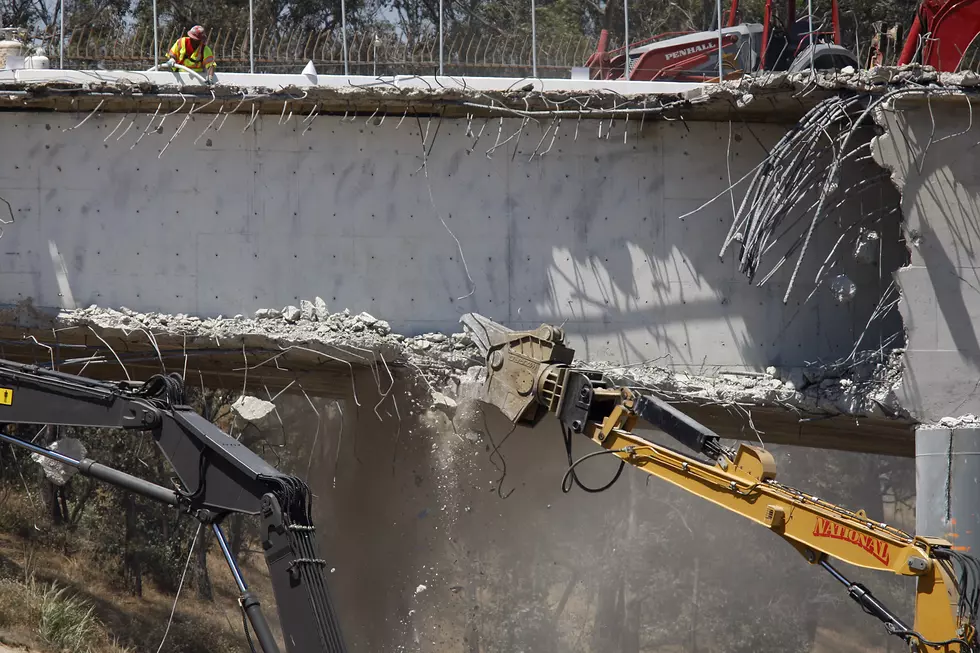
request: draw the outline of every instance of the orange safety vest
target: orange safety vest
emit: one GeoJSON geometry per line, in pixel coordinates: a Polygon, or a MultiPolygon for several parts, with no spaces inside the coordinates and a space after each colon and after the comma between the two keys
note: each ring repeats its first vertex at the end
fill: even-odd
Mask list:
{"type": "Polygon", "coordinates": [[[206,69],[212,68],[216,66],[213,51],[206,43],[195,51],[192,46],[190,37],[185,36],[178,40],[170,50],[169,55],[174,59],[176,63],[184,66],[196,72],[202,72],[206,69]]]}

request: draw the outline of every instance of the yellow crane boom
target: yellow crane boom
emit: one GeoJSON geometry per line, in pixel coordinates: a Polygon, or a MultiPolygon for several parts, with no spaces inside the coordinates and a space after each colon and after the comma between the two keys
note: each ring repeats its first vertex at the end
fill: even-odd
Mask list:
{"type": "Polygon", "coordinates": [[[791,544],[809,563],[824,568],[846,587],[849,596],[916,652],[971,653],[980,652],[976,624],[980,603],[980,566],[975,559],[954,550],[949,542],[939,538],[911,535],[870,518],[862,511],[852,511],[777,482],[774,458],[765,449],[741,443],[734,450],[722,447],[721,437],[647,391],[613,385],[600,374],[571,367],[574,352],[565,345],[562,329],[545,324],[533,331],[512,331],[478,314],[466,314],[461,321],[486,357],[487,375],[482,400],[499,408],[512,422],[533,426],[549,413],[556,415],[565,436],[570,465],[562,481],[562,490],[569,491],[574,484],[588,491],[599,491],[614,483],[626,463],[764,526],[791,544]],[[833,558],[861,567],[916,577],[915,618],[911,627],[879,601],[865,586],[850,581],[830,563],[833,558]],[[603,488],[587,488],[577,479],[576,468],[583,460],[602,455],[614,455],[622,461],[614,480],[603,488]],[[666,433],[707,460],[701,460],[643,438],[632,432],[641,421],[666,433]],[[602,448],[571,461],[571,437],[583,434],[602,448]]]}

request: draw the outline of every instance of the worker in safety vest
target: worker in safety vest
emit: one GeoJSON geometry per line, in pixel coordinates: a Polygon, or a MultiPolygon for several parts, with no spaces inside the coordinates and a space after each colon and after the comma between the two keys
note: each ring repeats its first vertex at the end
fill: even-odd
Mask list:
{"type": "Polygon", "coordinates": [[[184,66],[193,71],[200,73],[206,72],[206,78],[209,83],[213,83],[216,65],[212,49],[207,44],[207,36],[203,27],[198,25],[190,29],[186,35],[178,40],[171,48],[169,54],[171,62],[184,66]]]}

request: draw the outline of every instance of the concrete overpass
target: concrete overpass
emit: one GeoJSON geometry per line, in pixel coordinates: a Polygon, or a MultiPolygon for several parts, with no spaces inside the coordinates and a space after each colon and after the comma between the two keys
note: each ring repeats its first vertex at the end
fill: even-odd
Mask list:
{"type": "MultiPolygon", "coordinates": [[[[222,75],[214,89],[177,74],[91,71],[0,71],[0,132],[9,154],[0,162],[0,195],[10,205],[0,244],[3,355],[102,376],[118,376],[124,360],[137,376],[167,365],[189,368],[204,382],[306,392],[366,406],[356,417],[356,433],[426,432],[443,441],[424,420],[426,384],[451,378],[473,362],[466,354],[428,357],[415,346],[429,334],[453,334],[460,314],[475,310],[516,328],[563,322],[579,357],[621,375],[666,370],[677,400],[725,435],[848,450],[920,456],[920,530],[939,534],[977,523],[973,500],[943,497],[967,497],[974,478],[972,413],[978,413],[974,225],[979,192],[967,146],[973,143],[973,76],[939,79],[927,71],[894,76],[772,77],[722,87],[550,80],[222,75]],[[840,193],[826,219],[812,224],[795,212],[767,245],[768,261],[784,259],[762,285],[749,283],[732,255],[718,257],[751,176],[811,108],[842,90],[878,98],[907,82],[945,85],[885,102],[857,127],[873,154],[846,160],[840,178],[862,181],[840,193]],[[278,333],[245,316],[320,296],[333,312],[370,313],[410,340],[315,328],[278,333]],[[77,311],[89,305],[128,310],[119,317],[77,311]],[[212,320],[205,326],[174,318],[177,313],[212,320]],[[795,267],[804,238],[810,253],[795,267]]],[[[413,442],[415,464],[442,464],[413,442]]],[[[335,498],[327,514],[350,510],[335,498]]],[[[817,201],[818,187],[799,206],[817,201]]]]}

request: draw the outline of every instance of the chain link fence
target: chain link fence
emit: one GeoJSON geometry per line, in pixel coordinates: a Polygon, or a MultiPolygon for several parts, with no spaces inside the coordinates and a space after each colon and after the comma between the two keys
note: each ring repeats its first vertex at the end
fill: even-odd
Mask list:
{"type": "MultiPolygon", "coordinates": [[[[256,29],[254,48],[255,73],[298,73],[312,60],[319,74],[342,74],[344,70],[343,43],[340,32],[285,31],[274,29],[256,29]]],[[[532,41],[530,35],[504,36],[474,33],[447,38],[444,44],[444,70],[447,75],[514,77],[530,76],[532,68],[532,41]]],[[[347,31],[348,64],[351,75],[435,74],[439,67],[439,41],[437,35],[409,41],[388,36],[347,31]]],[[[84,27],[66,29],[64,57],[67,68],[145,70],[154,65],[152,28],[137,28],[125,34],[84,27]]],[[[596,47],[596,40],[582,36],[569,36],[553,39],[537,39],[537,75],[544,77],[568,77],[572,67],[582,66],[596,47]]],[[[246,28],[216,29],[208,39],[218,63],[218,72],[249,72],[249,32],[246,28]]],[[[159,31],[159,61],[166,61],[169,46],[183,35],[183,30],[172,29],[159,31]]],[[[51,49],[57,58],[58,48],[51,49]]]]}

